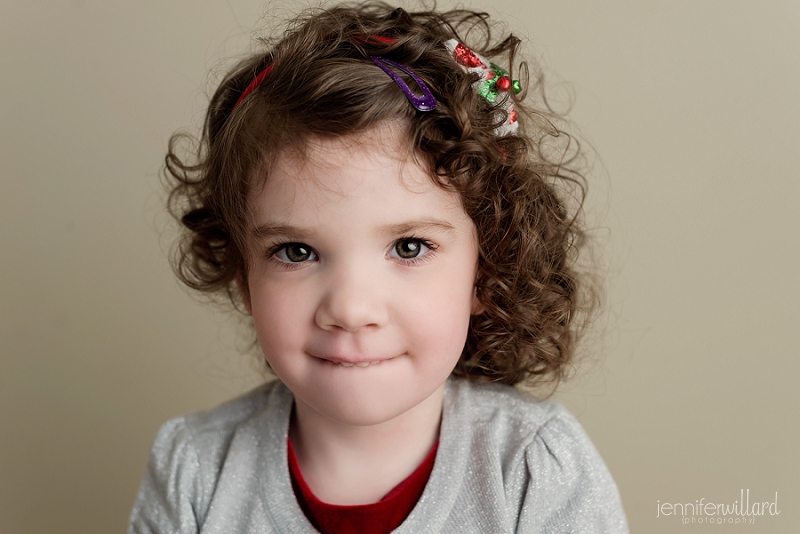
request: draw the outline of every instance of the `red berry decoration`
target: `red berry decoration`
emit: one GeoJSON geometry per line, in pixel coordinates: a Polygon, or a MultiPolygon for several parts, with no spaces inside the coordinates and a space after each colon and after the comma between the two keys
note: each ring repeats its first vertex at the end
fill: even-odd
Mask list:
{"type": "Polygon", "coordinates": [[[481,60],[468,48],[460,42],[455,48],[454,53],[454,57],[457,62],[465,67],[472,68],[485,66],[481,60]]]}
{"type": "Polygon", "coordinates": [[[478,53],[473,51],[455,39],[449,39],[443,44],[463,71],[471,75],[477,75],[479,79],[472,81],[472,86],[479,96],[488,103],[487,112],[493,117],[500,113],[507,114],[506,120],[495,128],[494,133],[499,137],[516,135],[520,117],[514,109],[514,100],[508,92],[513,91],[518,94],[521,89],[519,81],[511,79],[508,71],[499,66],[492,63],[478,53]]]}
{"type": "Polygon", "coordinates": [[[506,91],[511,87],[511,80],[506,76],[502,76],[497,80],[496,84],[496,88],[501,91],[505,92],[506,91]]]}

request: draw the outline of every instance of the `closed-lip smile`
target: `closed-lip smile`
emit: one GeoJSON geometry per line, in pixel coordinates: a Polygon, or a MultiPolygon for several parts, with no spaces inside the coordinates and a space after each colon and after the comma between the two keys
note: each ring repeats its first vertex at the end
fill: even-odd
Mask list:
{"type": "Polygon", "coordinates": [[[348,358],[331,355],[333,356],[313,356],[316,358],[325,361],[330,362],[331,364],[343,367],[359,367],[363,368],[372,365],[376,365],[388,360],[394,359],[394,356],[391,357],[373,360],[360,359],[356,358],[348,358]]]}
{"type": "Polygon", "coordinates": [[[331,362],[337,365],[344,367],[354,367],[352,366],[361,367],[366,367],[372,365],[380,364],[382,360],[376,360],[378,361],[366,362],[368,361],[355,363],[341,362],[331,362]]]}

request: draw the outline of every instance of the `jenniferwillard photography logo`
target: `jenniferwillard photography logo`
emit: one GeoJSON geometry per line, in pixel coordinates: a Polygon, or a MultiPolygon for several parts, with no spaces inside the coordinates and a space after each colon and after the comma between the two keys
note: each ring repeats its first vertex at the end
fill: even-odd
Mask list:
{"type": "Polygon", "coordinates": [[[672,503],[657,501],[657,508],[656,517],[660,519],[677,519],[683,524],[723,524],[727,525],[738,524],[755,524],[756,518],[760,516],[773,516],[781,514],[778,505],[778,492],[774,493],[774,498],[770,501],[751,499],[749,487],[748,490],[741,489],[739,499],[720,503],[708,502],[705,497],[688,503],[672,503]]]}

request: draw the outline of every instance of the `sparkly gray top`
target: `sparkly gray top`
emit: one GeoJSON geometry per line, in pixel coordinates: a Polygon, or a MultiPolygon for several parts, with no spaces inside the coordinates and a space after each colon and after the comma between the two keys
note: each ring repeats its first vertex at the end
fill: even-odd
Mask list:
{"type": "MultiPolygon", "coordinates": [[[[432,472],[419,502],[393,534],[440,533],[628,533],[626,520],[615,483],[599,455],[578,422],[561,405],[536,400],[505,385],[472,384],[462,379],[447,380],[439,444],[432,472]]],[[[168,421],[158,432],[130,520],[129,534],[160,533],[263,533],[311,534],[317,532],[306,518],[295,499],[289,475],[286,444],[293,396],[286,386],[276,380],[212,410],[168,421]]]]}

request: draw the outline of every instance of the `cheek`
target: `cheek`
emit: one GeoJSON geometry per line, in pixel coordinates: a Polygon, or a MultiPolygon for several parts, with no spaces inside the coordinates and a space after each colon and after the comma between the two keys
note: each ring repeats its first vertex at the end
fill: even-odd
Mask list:
{"type": "Polygon", "coordinates": [[[269,283],[251,285],[251,300],[253,321],[259,342],[266,357],[270,360],[299,346],[302,339],[301,333],[307,326],[309,321],[313,314],[309,306],[311,299],[299,294],[296,288],[291,290],[286,285],[269,283]]]}
{"type": "Polygon", "coordinates": [[[471,277],[447,276],[418,289],[419,299],[410,299],[404,313],[408,325],[407,329],[415,336],[417,347],[436,358],[440,357],[454,364],[461,354],[468,332],[474,286],[471,277]]]}

